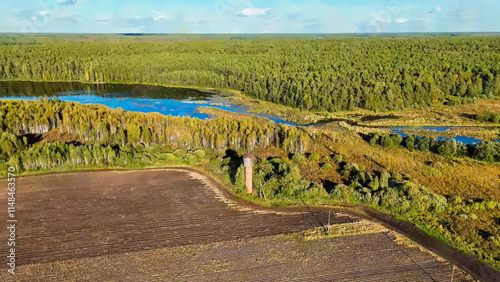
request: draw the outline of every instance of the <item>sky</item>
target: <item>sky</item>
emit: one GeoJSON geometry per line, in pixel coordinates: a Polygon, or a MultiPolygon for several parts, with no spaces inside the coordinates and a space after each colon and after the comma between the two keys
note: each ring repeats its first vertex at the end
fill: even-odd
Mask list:
{"type": "Polygon", "coordinates": [[[152,0],[134,1],[118,0],[3,0],[0,16],[0,32],[71,33],[391,33],[414,32],[500,32],[500,1],[496,0],[420,0],[416,1],[402,0],[220,0],[203,1],[199,0],[168,1],[152,0]]]}

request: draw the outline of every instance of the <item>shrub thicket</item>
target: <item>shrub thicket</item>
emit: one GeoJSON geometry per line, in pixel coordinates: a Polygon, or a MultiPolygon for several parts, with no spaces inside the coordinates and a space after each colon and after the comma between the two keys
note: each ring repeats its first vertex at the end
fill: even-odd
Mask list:
{"type": "Polygon", "coordinates": [[[371,136],[369,143],[372,145],[378,145],[389,148],[397,145],[401,145],[411,150],[427,151],[448,157],[470,157],[481,161],[494,162],[500,162],[500,142],[488,141],[477,144],[468,144],[466,145],[453,139],[449,140],[440,140],[436,138],[430,138],[425,136],[421,138],[411,134],[404,138],[396,134],[380,134],[376,133],[371,136]]]}

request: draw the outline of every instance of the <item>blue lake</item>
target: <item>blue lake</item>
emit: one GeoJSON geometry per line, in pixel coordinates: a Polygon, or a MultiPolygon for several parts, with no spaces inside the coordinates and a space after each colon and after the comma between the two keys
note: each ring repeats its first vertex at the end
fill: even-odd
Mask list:
{"type": "Polygon", "coordinates": [[[212,91],[207,92],[194,89],[150,86],[145,85],[103,84],[94,85],[90,84],[58,82],[0,82],[0,99],[36,100],[44,96],[50,98],[55,97],[62,101],[69,101],[84,104],[97,104],[106,106],[114,109],[119,108],[129,111],[148,113],[154,112],[166,115],[189,117],[203,119],[211,118],[211,115],[200,112],[200,107],[210,107],[241,114],[251,114],[255,116],[263,117],[282,124],[296,125],[274,116],[265,114],[248,113],[249,106],[235,104],[231,102],[228,96],[212,91]]]}
{"type": "MultiPolygon", "coordinates": [[[[200,113],[200,107],[210,107],[241,114],[250,114],[254,116],[263,117],[278,123],[296,126],[296,124],[286,121],[278,117],[266,114],[248,113],[249,106],[234,104],[227,95],[212,91],[203,91],[194,89],[150,86],[145,85],[111,84],[87,84],[71,82],[34,82],[12,81],[0,81],[0,99],[11,99],[34,100],[44,96],[51,98],[55,96],[58,100],[76,102],[83,104],[98,104],[113,108],[119,108],[129,111],[148,113],[154,112],[166,115],[179,116],[187,116],[202,119],[213,118],[210,114],[200,113]]],[[[465,144],[475,144],[483,142],[473,137],[459,136],[452,138],[465,144]]],[[[421,127],[416,129],[434,130],[438,132],[447,130],[453,127],[421,127]]],[[[392,131],[405,137],[403,130],[410,127],[392,127],[392,131]]],[[[437,137],[441,140],[452,139],[445,137],[437,137]]]]}

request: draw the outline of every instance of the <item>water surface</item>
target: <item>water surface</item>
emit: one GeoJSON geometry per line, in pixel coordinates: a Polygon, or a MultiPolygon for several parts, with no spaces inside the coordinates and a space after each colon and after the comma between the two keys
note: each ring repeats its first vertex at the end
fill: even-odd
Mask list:
{"type": "Polygon", "coordinates": [[[121,84],[87,84],[75,82],[38,82],[0,81],[0,99],[11,99],[34,100],[44,96],[50,98],[55,97],[62,101],[69,101],[84,104],[97,104],[106,106],[114,109],[119,108],[129,111],[148,113],[154,112],[166,115],[179,116],[206,119],[213,116],[199,112],[201,107],[212,107],[236,113],[247,114],[267,118],[277,123],[295,125],[273,115],[249,113],[249,106],[241,105],[231,102],[228,96],[215,91],[205,91],[187,88],[163,87],[135,84],[137,85],[121,84]]]}
{"type": "MultiPolygon", "coordinates": [[[[235,113],[248,114],[269,119],[277,123],[297,126],[274,115],[250,113],[248,112],[250,107],[234,103],[228,96],[215,91],[208,91],[186,88],[163,87],[135,84],[87,84],[75,82],[36,82],[14,81],[0,81],[0,99],[12,99],[35,100],[46,95],[49,99],[55,96],[58,100],[76,102],[83,104],[97,104],[106,106],[114,109],[119,108],[129,111],[148,113],[154,112],[166,115],[189,117],[203,119],[213,118],[210,114],[200,113],[200,107],[210,107],[224,110],[235,113]]],[[[450,138],[441,136],[437,139],[444,140],[454,139],[465,144],[477,144],[483,141],[473,137],[461,136],[450,138]]],[[[414,129],[434,130],[440,132],[453,128],[454,127],[419,127],[414,129]]],[[[412,127],[392,127],[391,131],[406,137],[403,131],[412,127]]]]}

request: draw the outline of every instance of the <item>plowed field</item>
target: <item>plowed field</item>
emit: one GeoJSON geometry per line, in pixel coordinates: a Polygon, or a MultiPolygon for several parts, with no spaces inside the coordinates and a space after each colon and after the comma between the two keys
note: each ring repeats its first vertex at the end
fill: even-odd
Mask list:
{"type": "MultiPolygon", "coordinates": [[[[327,222],[327,213],[298,212],[294,213],[257,212],[237,206],[230,207],[205,183],[202,175],[182,170],[151,170],[147,171],[121,172],[102,171],[96,172],[57,174],[19,178],[17,182],[17,235],[18,255],[17,264],[38,263],[74,258],[95,256],[190,244],[197,244],[295,232],[321,225],[318,221],[327,222]]],[[[338,223],[352,222],[356,218],[334,215],[331,222],[338,223]]],[[[7,207],[6,197],[2,195],[0,206],[7,207]]],[[[2,218],[6,218],[6,208],[1,210],[2,218]]],[[[2,229],[2,237],[7,239],[6,229],[2,229]]],[[[8,186],[2,181],[2,187],[8,186]]]]}
{"type": "MultiPolygon", "coordinates": [[[[255,209],[217,188],[208,177],[192,171],[180,169],[84,172],[45,175],[17,178],[17,195],[16,261],[18,274],[14,277],[5,270],[0,275],[0,280],[48,281],[97,280],[165,281],[178,279],[185,281],[216,280],[265,280],[298,279],[302,281],[356,280],[391,280],[395,278],[410,281],[449,281],[452,268],[450,264],[416,248],[398,247],[388,235],[381,233],[306,241],[275,235],[293,233],[319,226],[328,222],[328,211],[301,209],[255,209]]],[[[358,217],[342,213],[332,213],[331,224],[340,224],[360,221],[358,217]]],[[[0,206],[7,206],[6,192],[0,196],[0,206]]],[[[7,228],[2,228],[0,236],[8,238],[7,228]]],[[[456,271],[457,280],[464,279],[463,272],[456,271]]],[[[1,208],[0,215],[6,219],[6,208],[1,208]]],[[[3,253],[7,254],[7,243],[2,246],[3,253]]],[[[6,180],[1,180],[0,185],[6,187],[6,180]]]]}

